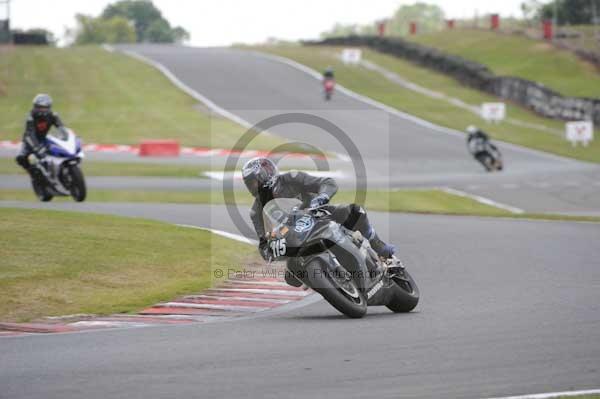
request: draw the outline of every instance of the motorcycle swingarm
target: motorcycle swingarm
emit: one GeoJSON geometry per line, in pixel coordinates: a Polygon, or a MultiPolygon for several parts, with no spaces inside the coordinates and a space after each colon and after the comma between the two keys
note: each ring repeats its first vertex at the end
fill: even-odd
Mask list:
{"type": "Polygon", "coordinates": [[[396,284],[388,278],[384,277],[369,289],[366,294],[367,298],[367,306],[384,306],[390,303],[393,299],[394,290],[393,292],[392,288],[392,284],[396,284]]]}

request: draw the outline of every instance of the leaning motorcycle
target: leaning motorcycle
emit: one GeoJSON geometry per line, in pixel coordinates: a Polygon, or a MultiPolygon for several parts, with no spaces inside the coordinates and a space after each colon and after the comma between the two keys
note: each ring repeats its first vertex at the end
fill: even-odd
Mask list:
{"type": "Polygon", "coordinates": [[[476,144],[469,146],[469,150],[475,159],[480,162],[483,166],[488,172],[499,171],[503,170],[504,167],[502,155],[497,147],[490,143],[485,144],[477,143],[476,144]]]}
{"type": "Polygon", "coordinates": [[[69,129],[62,130],[54,129],[46,136],[47,155],[40,160],[33,153],[29,157],[29,161],[32,166],[32,187],[39,200],[45,202],[51,201],[56,196],[71,196],[75,201],[80,202],[84,201],[86,197],[86,186],[84,176],[79,165],[84,157],[80,139],[69,129]]]}
{"type": "Polygon", "coordinates": [[[263,218],[270,254],[272,260],[287,260],[288,271],[305,284],[317,292],[335,308],[348,317],[357,318],[363,317],[367,311],[367,306],[386,306],[394,312],[409,312],[415,308],[419,300],[419,290],[414,280],[399,260],[395,258],[384,260],[379,258],[366,239],[360,233],[347,229],[333,220],[325,207],[302,209],[302,202],[297,199],[284,198],[270,200],[263,208],[263,218]]]}
{"type": "Polygon", "coordinates": [[[327,101],[331,100],[333,93],[335,85],[335,81],[332,79],[325,79],[323,82],[324,94],[326,102],[327,101]]]}

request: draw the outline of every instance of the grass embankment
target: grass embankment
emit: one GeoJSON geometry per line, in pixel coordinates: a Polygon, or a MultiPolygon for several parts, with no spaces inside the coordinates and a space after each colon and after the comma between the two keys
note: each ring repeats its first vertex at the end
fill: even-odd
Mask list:
{"type": "Polygon", "coordinates": [[[0,249],[0,321],[25,321],[44,316],[75,314],[106,314],[130,312],[158,302],[172,299],[178,295],[196,292],[210,286],[213,268],[239,267],[244,261],[257,260],[254,248],[202,231],[139,219],[65,212],[17,209],[0,209],[0,234],[2,241],[0,249]]]}
{"type": "MultiPolygon", "coordinates": [[[[23,130],[24,119],[31,106],[31,102],[36,93],[45,92],[51,94],[55,102],[55,110],[59,112],[64,122],[78,133],[85,142],[128,144],[137,144],[144,139],[178,139],[183,145],[230,148],[245,131],[242,127],[219,117],[211,117],[198,109],[198,102],[174,86],[170,81],[154,68],[120,53],[110,53],[97,46],[61,48],[23,46],[4,49],[0,58],[0,139],[19,140],[23,130]]],[[[261,135],[251,143],[253,149],[271,149],[282,141],[274,137],[261,135]]]]}
{"type": "MultiPolygon", "coordinates": [[[[508,103],[507,108],[508,117],[532,124],[541,125],[554,130],[550,132],[534,128],[518,126],[505,122],[498,124],[488,124],[475,114],[457,107],[444,100],[429,97],[392,83],[380,74],[361,67],[343,65],[339,58],[342,47],[288,46],[273,46],[253,47],[253,49],[286,57],[318,70],[322,70],[330,65],[335,68],[337,81],[346,87],[390,106],[434,123],[462,131],[470,124],[476,125],[491,133],[493,138],[560,155],[592,162],[600,162],[600,140],[595,140],[587,147],[573,147],[564,138],[564,122],[541,117],[521,107],[508,103]]],[[[423,68],[404,60],[363,48],[363,57],[411,81],[431,90],[442,92],[449,96],[457,98],[469,104],[478,106],[482,103],[498,101],[497,98],[469,88],[442,74],[423,68]]],[[[596,129],[596,136],[600,136],[600,130],[596,129]]],[[[600,92],[600,87],[596,87],[596,93],[600,92]]]]}
{"type": "Polygon", "coordinates": [[[530,39],[524,36],[500,34],[485,30],[463,29],[455,29],[413,36],[410,40],[428,46],[437,48],[449,53],[486,65],[498,76],[513,76],[539,82],[567,96],[588,97],[598,98],[600,94],[600,76],[593,65],[578,58],[570,51],[558,49],[550,44],[542,41],[530,39]]]}
{"type": "MultiPolygon", "coordinates": [[[[588,216],[574,216],[547,214],[514,214],[499,208],[483,204],[472,199],[451,194],[440,190],[422,190],[373,191],[368,194],[364,205],[369,210],[373,211],[473,216],[524,218],[546,220],[583,221],[600,222],[600,217],[588,216]]],[[[227,202],[220,191],[177,192],[145,191],[94,190],[89,192],[87,202],[129,202],[152,203],[194,204],[223,204],[227,202]]],[[[28,190],[0,190],[0,200],[36,201],[34,194],[28,190]]],[[[335,194],[332,204],[349,203],[357,202],[354,192],[345,191],[335,194]]],[[[233,204],[251,206],[253,199],[247,192],[235,192],[233,204]]],[[[72,202],[71,198],[59,197],[52,200],[72,202]]]]}

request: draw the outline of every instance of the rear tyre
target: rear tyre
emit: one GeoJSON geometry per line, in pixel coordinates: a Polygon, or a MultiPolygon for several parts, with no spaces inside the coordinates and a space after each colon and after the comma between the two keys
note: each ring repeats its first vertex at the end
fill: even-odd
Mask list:
{"type": "Polygon", "coordinates": [[[69,189],[72,197],[75,201],[80,202],[84,201],[87,193],[86,189],[85,180],[82,172],[78,165],[73,165],[69,167],[69,171],[71,180],[69,189]]]}
{"type": "Polygon", "coordinates": [[[367,303],[362,292],[358,288],[354,280],[345,278],[329,271],[328,267],[318,260],[313,260],[306,268],[307,277],[310,287],[320,294],[335,308],[343,314],[351,318],[361,318],[366,314],[367,308],[367,303]]]}
{"type": "Polygon", "coordinates": [[[400,275],[391,278],[394,284],[394,291],[393,300],[387,306],[391,311],[398,313],[404,313],[412,311],[418,304],[420,296],[418,287],[414,280],[405,269],[400,275]]]}

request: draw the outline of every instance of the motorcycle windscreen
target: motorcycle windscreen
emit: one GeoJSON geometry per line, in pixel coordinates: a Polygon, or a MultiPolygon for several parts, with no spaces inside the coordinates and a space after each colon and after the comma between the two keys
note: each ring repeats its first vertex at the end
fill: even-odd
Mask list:
{"type": "Polygon", "coordinates": [[[269,201],[263,208],[263,221],[265,232],[268,233],[272,232],[278,228],[281,224],[286,222],[290,214],[293,210],[301,208],[303,202],[295,198],[279,198],[269,201]]]}

